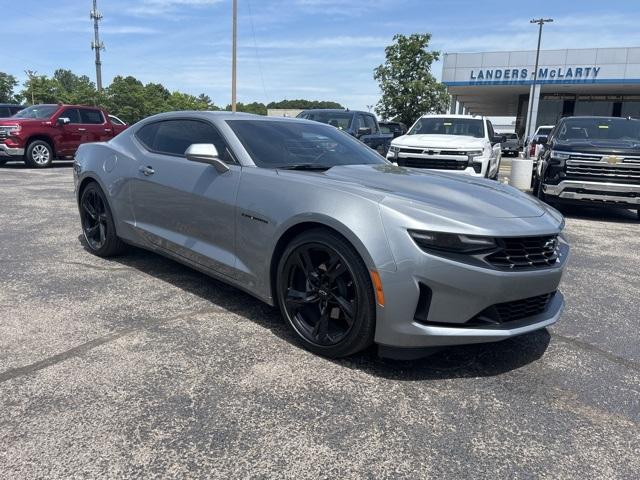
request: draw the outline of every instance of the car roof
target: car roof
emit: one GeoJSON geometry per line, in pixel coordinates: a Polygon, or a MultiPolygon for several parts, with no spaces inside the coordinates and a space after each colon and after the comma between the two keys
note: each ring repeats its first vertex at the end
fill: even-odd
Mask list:
{"type": "Polygon", "coordinates": [[[219,111],[200,111],[186,110],[184,111],[177,111],[160,113],[146,118],[140,121],[146,123],[156,121],[189,117],[193,118],[212,119],[220,120],[224,121],[229,120],[273,121],[300,122],[304,122],[317,125],[317,122],[293,117],[267,116],[241,112],[219,111]]]}
{"type": "Polygon", "coordinates": [[[354,113],[367,114],[374,115],[370,112],[367,112],[358,110],[342,109],[306,109],[301,112],[323,112],[332,113],[336,112],[345,113],[354,113]]]}
{"type": "Polygon", "coordinates": [[[478,115],[455,114],[425,114],[420,117],[423,118],[447,118],[480,119],[484,119],[487,117],[478,115]]]}
{"type": "Polygon", "coordinates": [[[20,107],[24,108],[25,106],[20,104],[8,103],[0,103],[0,107],[20,107]]]}

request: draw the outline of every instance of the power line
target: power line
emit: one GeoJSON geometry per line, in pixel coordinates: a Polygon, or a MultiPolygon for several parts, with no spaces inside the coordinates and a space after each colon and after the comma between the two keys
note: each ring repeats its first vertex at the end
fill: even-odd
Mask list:
{"type": "Polygon", "coordinates": [[[91,44],[91,49],[95,51],[96,78],[96,82],[98,91],[102,91],[102,81],[101,66],[100,51],[105,50],[104,43],[100,41],[99,34],[99,23],[103,17],[97,8],[97,0],[93,0],[93,8],[90,13],[90,17],[94,22],[94,40],[91,44]]]}

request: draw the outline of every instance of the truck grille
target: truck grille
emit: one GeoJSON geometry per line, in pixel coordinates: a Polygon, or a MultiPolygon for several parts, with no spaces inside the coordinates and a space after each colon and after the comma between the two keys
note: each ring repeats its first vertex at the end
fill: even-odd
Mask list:
{"type": "Polygon", "coordinates": [[[6,130],[2,129],[0,129],[0,140],[3,140],[8,138],[8,135],[6,130]]]}
{"type": "Polygon", "coordinates": [[[640,163],[630,162],[625,161],[618,164],[612,165],[605,162],[594,162],[576,161],[568,160],[566,163],[566,172],[568,176],[588,177],[601,177],[611,181],[622,180],[631,180],[640,181],[640,163]]]}
{"type": "Polygon", "coordinates": [[[521,237],[509,238],[503,238],[497,239],[499,250],[485,257],[485,260],[495,267],[512,270],[517,270],[549,267],[555,265],[559,260],[558,240],[556,235],[552,236],[521,237]]]}
{"type": "Polygon", "coordinates": [[[467,160],[462,161],[450,159],[421,157],[400,157],[397,161],[398,165],[407,167],[431,169],[456,170],[464,170],[468,164],[467,160]]]}

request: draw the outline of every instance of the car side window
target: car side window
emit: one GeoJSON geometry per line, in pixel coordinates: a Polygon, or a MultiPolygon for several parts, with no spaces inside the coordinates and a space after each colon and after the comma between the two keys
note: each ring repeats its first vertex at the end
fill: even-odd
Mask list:
{"type": "Polygon", "coordinates": [[[0,117],[7,117],[11,115],[11,113],[9,107],[0,107],[0,117]]]}
{"type": "Polygon", "coordinates": [[[83,124],[104,124],[104,118],[102,113],[100,110],[92,109],[80,109],[80,113],[81,119],[83,124]]]}
{"type": "Polygon", "coordinates": [[[69,118],[70,122],[70,124],[78,124],[82,123],[80,114],[77,108],[68,108],[63,111],[59,116],[60,119],[60,117],[65,118],[63,117],[69,118]]]}
{"type": "Polygon", "coordinates": [[[109,116],[109,118],[112,124],[117,125],[124,125],[124,123],[118,119],[119,118],[113,116],[109,116]]]}
{"type": "Polygon", "coordinates": [[[151,125],[147,125],[138,131],[137,136],[146,146],[151,146],[150,150],[160,153],[171,155],[182,156],[190,145],[200,143],[209,143],[215,145],[222,160],[228,163],[234,163],[225,140],[214,126],[207,122],[198,120],[178,119],[161,121],[151,125]],[[153,125],[157,126],[155,132],[143,130],[153,125]],[[145,135],[149,136],[153,135],[153,140],[144,139],[145,135]]]}
{"type": "Polygon", "coordinates": [[[159,123],[150,123],[138,129],[135,134],[136,138],[149,150],[154,150],[154,144],[155,136],[159,126],[159,123]]]}
{"type": "Polygon", "coordinates": [[[492,125],[491,122],[487,120],[487,131],[489,140],[493,143],[493,140],[495,136],[495,133],[492,125]]]}
{"type": "Polygon", "coordinates": [[[373,116],[369,115],[365,116],[366,127],[371,129],[372,134],[378,133],[376,120],[373,116]]]}
{"type": "Polygon", "coordinates": [[[366,126],[365,121],[363,115],[360,115],[360,114],[356,116],[355,127],[355,129],[356,131],[360,129],[361,128],[365,128],[366,126]]]}

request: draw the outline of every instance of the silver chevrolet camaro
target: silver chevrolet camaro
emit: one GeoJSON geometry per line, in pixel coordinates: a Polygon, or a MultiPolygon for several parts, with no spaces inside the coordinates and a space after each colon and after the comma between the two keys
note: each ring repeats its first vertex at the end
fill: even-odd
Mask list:
{"type": "Polygon", "coordinates": [[[494,181],[395,166],[355,139],[331,126],[299,119],[274,118],[227,112],[175,112],[148,117],[106,143],[82,144],[74,162],[75,187],[84,237],[91,251],[102,258],[122,253],[127,243],[158,252],[244,290],[271,305],[277,305],[306,349],[331,357],[347,356],[378,343],[380,355],[398,358],[418,357],[434,347],[496,341],[541,329],[557,321],[565,304],[558,288],[570,249],[561,233],[564,223],[560,213],[530,196],[494,181]]]}

